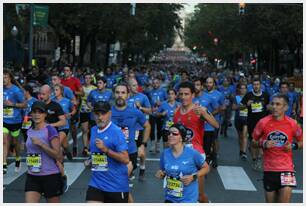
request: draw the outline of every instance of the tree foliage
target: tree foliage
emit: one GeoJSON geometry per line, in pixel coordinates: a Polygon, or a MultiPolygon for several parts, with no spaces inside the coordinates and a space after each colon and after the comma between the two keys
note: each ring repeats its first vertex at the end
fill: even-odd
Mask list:
{"type": "Polygon", "coordinates": [[[275,71],[279,65],[279,51],[282,49],[290,50],[293,55],[297,49],[301,47],[302,41],[302,30],[303,26],[302,17],[302,4],[248,4],[246,6],[244,15],[239,15],[238,8],[238,4],[197,4],[194,15],[190,17],[188,24],[185,30],[186,45],[191,47],[197,44],[198,52],[203,53],[207,53],[212,59],[216,57],[227,59],[237,58],[251,52],[257,52],[262,63],[262,67],[268,67],[275,71]],[[218,38],[218,45],[214,44],[213,38],[218,38]]]}

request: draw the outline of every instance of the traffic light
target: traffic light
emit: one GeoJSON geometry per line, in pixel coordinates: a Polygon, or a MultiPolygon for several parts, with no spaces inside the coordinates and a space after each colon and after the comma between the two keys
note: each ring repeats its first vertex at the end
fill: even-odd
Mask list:
{"type": "Polygon", "coordinates": [[[239,15],[244,15],[245,13],[245,8],[246,4],[244,3],[239,3],[239,15]]]}

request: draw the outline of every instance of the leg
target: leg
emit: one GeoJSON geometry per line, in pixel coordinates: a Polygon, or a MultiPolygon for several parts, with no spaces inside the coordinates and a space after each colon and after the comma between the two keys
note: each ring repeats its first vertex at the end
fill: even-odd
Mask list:
{"type": "Polygon", "coordinates": [[[277,197],[277,202],[280,203],[290,203],[292,192],[292,187],[287,187],[289,186],[285,187],[284,187],[280,189],[277,197]]]}
{"type": "Polygon", "coordinates": [[[88,122],[83,122],[81,125],[82,134],[83,142],[84,147],[88,148],[88,122]]]}
{"type": "Polygon", "coordinates": [[[38,192],[32,191],[27,191],[25,194],[25,202],[28,203],[39,203],[41,196],[42,195],[38,192]]]}
{"type": "Polygon", "coordinates": [[[205,193],[204,190],[204,176],[200,177],[198,177],[199,187],[199,202],[202,203],[207,203],[209,202],[208,198],[205,193]]]}
{"type": "Polygon", "coordinates": [[[56,197],[47,198],[47,202],[50,203],[60,203],[60,197],[58,196],[54,196],[56,197]]]}
{"type": "Polygon", "coordinates": [[[241,135],[241,151],[245,152],[246,154],[247,142],[247,126],[245,125],[243,125],[243,127],[241,135]]]}
{"type": "Polygon", "coordinates": [[[276,199],[277,195],[276,197],[276,191],[268,192],[266,190],[265,195],[266,203],[276,203],[276,199]]]}
{"type": "Polygon", "coordinates": [[[9,131],[5,128],[3,128],[3,163],[6,164],[7,160],[8,153],[9,143],[9,133],[8,133],[9,131]]]}

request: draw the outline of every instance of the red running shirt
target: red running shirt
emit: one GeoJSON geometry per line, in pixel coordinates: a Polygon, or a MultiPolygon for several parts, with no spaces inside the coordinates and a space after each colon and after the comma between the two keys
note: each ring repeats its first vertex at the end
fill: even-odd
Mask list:
{"type": "Polygon", "coordinates": [[[204,121],[200,119],[200,116],[195,113],[192,109],[188,112],[185,114],[181,114],[180,109],[182,108],[180,107],[179,107],[174,115],[173,122],[176,123],[180,123],[184,125],[187,129],[187,139],[191,140],[192,145],[194,149],[198,151],[202,154],[206,152],[204,151],[203,147],[203,143],[204,129],[203,130],[204,121]]]}
{"type": "Polygon", "coordinates": [[[294,172],[294,168],[292,156],[292,151],[288,152],[284,151],[284,145],[289,141],[290,144],[292,144],[294,136],[297,141],[302,141],[302,130],[295,120],[287,116],[285,116],[283,120],[276,120],[272,118],[272,114],[261,119],[257,124],[253,132],[253,137],[255,141],[259,141],[262,144],[266,140],[272,140],[276,141],[277,145],[269,149],[264,149],[263,161],[264,163],[264,171],[287,171],[294,172]]]}
{"type": "Polygon", "coordinates": [[[61,83],[65,86],[69,87],[75,94],[76,91],[80,91],[81,89],[81,84],[79,80],[80,79],[78,79],[74,77],[71,77],[67,79],[61,79],[61,83]]]}

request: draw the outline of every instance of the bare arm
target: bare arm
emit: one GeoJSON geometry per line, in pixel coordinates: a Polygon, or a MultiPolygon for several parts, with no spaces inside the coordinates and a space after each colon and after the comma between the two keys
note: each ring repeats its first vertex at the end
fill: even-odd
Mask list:
{"type": "Polygon", "coordinates": [[[54,127],[59,127],[67,125],[66,124],[66,119],[65,115],[61,115],[57,118],[59,118],[59,121],[51,124],[50,125],[54,127]]]}

